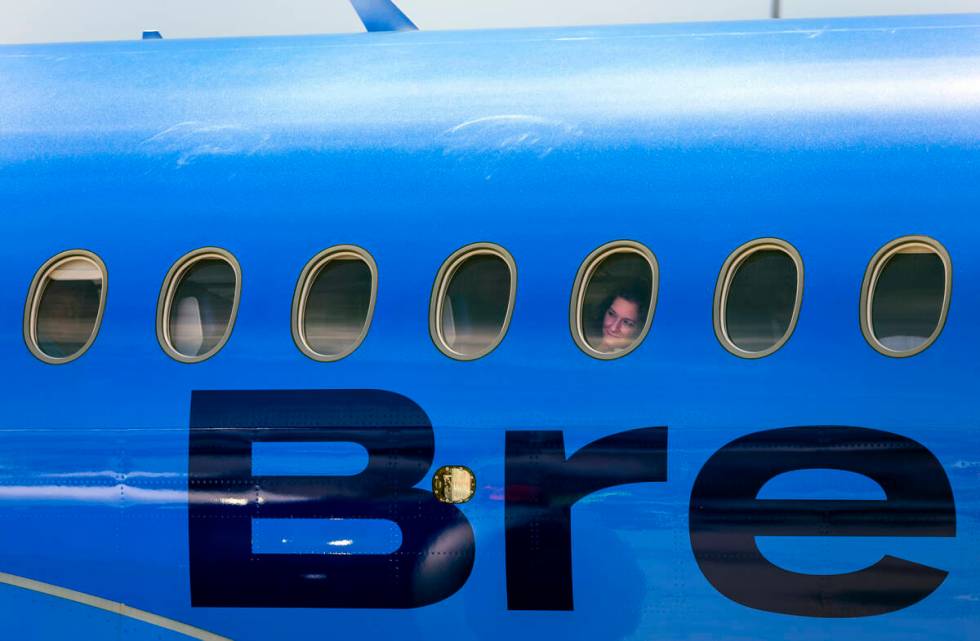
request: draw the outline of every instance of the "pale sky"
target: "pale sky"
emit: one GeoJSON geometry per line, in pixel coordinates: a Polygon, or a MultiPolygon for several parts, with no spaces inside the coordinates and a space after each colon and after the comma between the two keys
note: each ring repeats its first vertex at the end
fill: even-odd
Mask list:
{"type": "MultiPolygon", "coordinates": [[[[0,44],[13,43],[138,39],[144,30],[160,30],[165,38],[180,38],[363,32],[362,25],[347,0],[0,0],[0,44]]],[[[510,27],[760,19],[769,18],[771,0],[494,0],[395,0],[399,7],[422,30],[435,30],[510,27]]],[[[980,12],[980,0],[780,0],[784,18],[929,13],[959,13],[980,12]]]]}

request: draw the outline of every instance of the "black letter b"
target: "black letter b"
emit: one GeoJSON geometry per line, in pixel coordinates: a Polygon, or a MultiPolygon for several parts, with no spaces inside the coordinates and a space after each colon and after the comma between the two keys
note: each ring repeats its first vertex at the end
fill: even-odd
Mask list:
{"type": "Polygon", "coordinates": [[[192,606],[231,607],[410,608],[438,602],[456,592],[467,580],[474,561],[474,540],[471,525],[458,508],[435,500],[431,492],[412,488],[426,476],[434,455],[434,437],[429,419],[418,405],[404,397],[390,392],[367,390],[323,391],[249,391],[193,392],[189,453],[189,524],[192,606]],[[252,519],[381,519],[396,522],[402,533],[402,545],[392,554],[260,554],[252,551],[252,519]],[[368,452],[367,468],[354,476],[252,476],[252,443],[259,442],[351,442],[361,444],[368,452]]]}

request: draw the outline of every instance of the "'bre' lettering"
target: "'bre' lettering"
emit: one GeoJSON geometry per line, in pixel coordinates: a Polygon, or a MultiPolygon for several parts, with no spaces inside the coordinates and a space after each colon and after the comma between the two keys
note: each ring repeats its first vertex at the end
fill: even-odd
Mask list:
{"type": "MultiPolygon", "coordinates": [[[[223,607],[410,608],[433,604],[454,594],[467,580],[474,564],[475,544],[472,526],[458,507],[438,501],[430,491],[413,487],[425,480],[434,459],[435,439],[429,418],[417,404],[393,392],[370,390],[303,390],[299,391],[222,391],[193,393],[189,447],[189,539],[192,606],[223,607]],[[393,521],[403,533],[401,547],[390,554],[264,554],[252,552],[252,519],[379,519],[393,521]],[[353,476],[264,476],[252,474],[252,444],[258,442],[354,442],[368,452],[367,468],[353,476]]],[[[708,582],[729,599],[757,610],[808,617],[862,617],[894,612],[924,599],[944,582],[946,571],[887,555],[870,567],[844,574],[812,575],[788,571],[764,558],[755,539],[759,536],[953,537],[956,531],[955,503],[948,479],[936,456],[918,442],[894,433],[855,427],[796,427],[755,432],[725,445],[707,460],[694,481],[689,508],[690,541],[695,560],[708,582]],[[783,473],[812,469],[840,470],[864,475],[882,486],[886,500],[781,500],[756,498],[767,481],[783,473]]],[[[505,470],[506,607],[511,610],[573,610],[572,505],[593,492],[628,483],[667,482],[667,427],[649,427],[611,434],[590,443],[566,458],[562,431],[506,431],[505,470]]]]}

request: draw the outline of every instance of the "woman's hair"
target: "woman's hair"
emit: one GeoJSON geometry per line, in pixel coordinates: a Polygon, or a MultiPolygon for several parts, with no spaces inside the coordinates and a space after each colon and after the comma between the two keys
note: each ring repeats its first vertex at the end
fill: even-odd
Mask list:
{"type": "Polygon", "coordinates": [[[617,297],[633,303],[638,307],[637,327],[641,330],[645,325],[649,302],[649,295],[639,286],[616,288],[612,293],[602,300],[601,304],[597,307],[595,317],[593,321],[592,335],[601,338],[603,333],[603,327],[604,317],[617,297]]]}

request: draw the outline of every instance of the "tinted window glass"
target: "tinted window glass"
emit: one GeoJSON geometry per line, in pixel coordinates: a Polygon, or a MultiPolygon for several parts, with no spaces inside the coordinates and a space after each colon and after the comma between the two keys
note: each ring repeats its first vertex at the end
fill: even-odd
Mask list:
{"type": "Polygon", "coordinates": [[[774,249],[762,249],[752,253],[738,263],[727,290],[724,321],[727,336],[736,347],[747,352],[762,352],[775,346],[790,330],[797,298],[797,267],[792,257],[783,251],[774,249]]]}
{"type": "Polygon", "coordinates": [[[633,251],[624,251],[610,254],[598,263],[587,283],[581,303],[580,320],[582,331],[590,347],[598,352],[606,354],[614,354],[631,348],[642,335],[647,320],[652,293],[653,277],[651,266],[646,258],[633,251]]]}
{"type": "Polygon", "coordinates": [[[511,271],[508,265],[501,257],[491,254],[478,254],[464,260],[454,271],[443,298],[440,322],[442,337],[450,350],[464,356],[476,356],[494,348],[504,329],[510,304],[511,286],[511,271]]]}
{"type": "Polygon", "coordinates": [[[875,338],[886,348],[896,351],[906,351],[918,348],[930,338],[940,324],[945,294],[946,277],[945,268],[940,257],[930,249],[916,245],[899,251],[886,260],[878,276],[873,293],[871,309],[872,328],[875,338]]]}
{"type": "Polygon", "coordinates": [[[309,288],[303,312],[302,327],[303,336],[309,348],[318,354],[326,356],[341,355],[353,349],[364,331],[368,318],[372,294],[372,273],[370,267],[361,258],[353,256],[330,258],[317,272],[309,288]]]}
{"type": "Polygon", "coordinates": [[[89,259],[78,257],[67,259],[57,264],[43,276],[34,324],[34,334],[37,346],[43,354],[53,358],[68,358],[76,355],[85,347],[96,330],[102,298],[103,274],[102,269],[89,259]]]}
{"type": "Polygon", "coordinates": [[[205,355],[216,348],[230,329],[231,316],[234,308],[236,289],[236,276],[233,267],[223,259],[210,257],[195,261],[181,274],[179,282],[175,287],[168,318],[169,337],[172,346],[179,354],[190,357],[205,355]]]}

